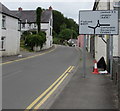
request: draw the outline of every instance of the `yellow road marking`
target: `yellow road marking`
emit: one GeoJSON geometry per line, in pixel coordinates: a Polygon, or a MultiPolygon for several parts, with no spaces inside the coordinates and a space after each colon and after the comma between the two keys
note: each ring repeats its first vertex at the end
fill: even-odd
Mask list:
{"type": "Polygon", "coordinates": [[[11,63],[20,61],[25,60],[39,56],[49,53],[55,50],[56,48],[55,46],[55,49],[49,51],[39,54],[27,57],[20,59],[15,60],[3,63],[0,63],[0,65],[10,64],[11,63]]]}
{"type": "Polygon", "coordinates": [[[71,72],[74,68],[74,66],[72,66],[72,68],[67,72],[71,72]]]}
{"type": "Polygon", "coordinates": [[[58,79],[56,81],[44,92],[35,100],[25,109],[31,109],[43,96],[47,94],[46,93],[50,91],[57,82],[72,68],[72,66],[70,66],[58,79]]]}
{"type": "Polygon", "coordinates": [[[66,73],[66,74],[55,87],[44,97],[46,98],[44,98],[34,107],[35,111],[37,111],[38,107],[39,109],[41,105],[49,98],[58,87],[64,80],[68,75],[68,73],[66,73]]]}

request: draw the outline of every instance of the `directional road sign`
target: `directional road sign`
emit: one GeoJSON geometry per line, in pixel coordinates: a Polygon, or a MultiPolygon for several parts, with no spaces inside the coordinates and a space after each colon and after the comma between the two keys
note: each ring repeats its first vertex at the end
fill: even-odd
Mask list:
{"type": "Polygon", "coordinates": [[[102,34],[113,35],[117,35],[118,33],[118,11],[114,10],[104,10],[100,11],[80,11],[79,14],[79,34],[100,34],[98,35],[102,34]]]}

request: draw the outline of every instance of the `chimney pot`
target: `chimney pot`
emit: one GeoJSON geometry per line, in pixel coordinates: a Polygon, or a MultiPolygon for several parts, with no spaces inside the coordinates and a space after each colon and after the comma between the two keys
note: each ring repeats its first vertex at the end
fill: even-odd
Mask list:
{"type": "Polygon", "coordinates": [[[52,7],[50,5],[49,10],[52,10],[52,7]]]}
{"type": "Polygon", "coordinates": [[[22,11],[22,8],[20,7],[19,6],[18,11],[22,11]]]}

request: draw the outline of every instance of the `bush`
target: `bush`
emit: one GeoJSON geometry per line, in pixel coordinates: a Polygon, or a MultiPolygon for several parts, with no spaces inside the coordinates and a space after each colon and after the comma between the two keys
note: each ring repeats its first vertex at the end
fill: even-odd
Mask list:
{"type": "Polygon", "coordinates": [[[56,37],[53,38],[53,43],[56,44],[61,44],[61,39],[56,37]]]}
{"type": "Polygon", "coordinates": [[[30,36],[30,34],[26,37],[25,44],[28,48],[29,46],[32,51],[34,47],[35,46],[40,46],[40,48],[42,48],[44,43],[45,43],[46,39],[45,33],[41,32],[38,34],[31,34],[30,36]]]}

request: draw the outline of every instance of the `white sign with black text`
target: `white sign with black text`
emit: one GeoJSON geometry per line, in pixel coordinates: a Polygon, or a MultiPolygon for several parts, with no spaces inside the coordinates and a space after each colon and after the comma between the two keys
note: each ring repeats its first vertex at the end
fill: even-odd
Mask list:
{"type": "Polygon", "coordinates": [[[80,11],[79,14],[79,34],[102,34],[113,35],[117,35],[118,33],[118,11],[114,10],[105,10],[101,11],[80,11]]]}

